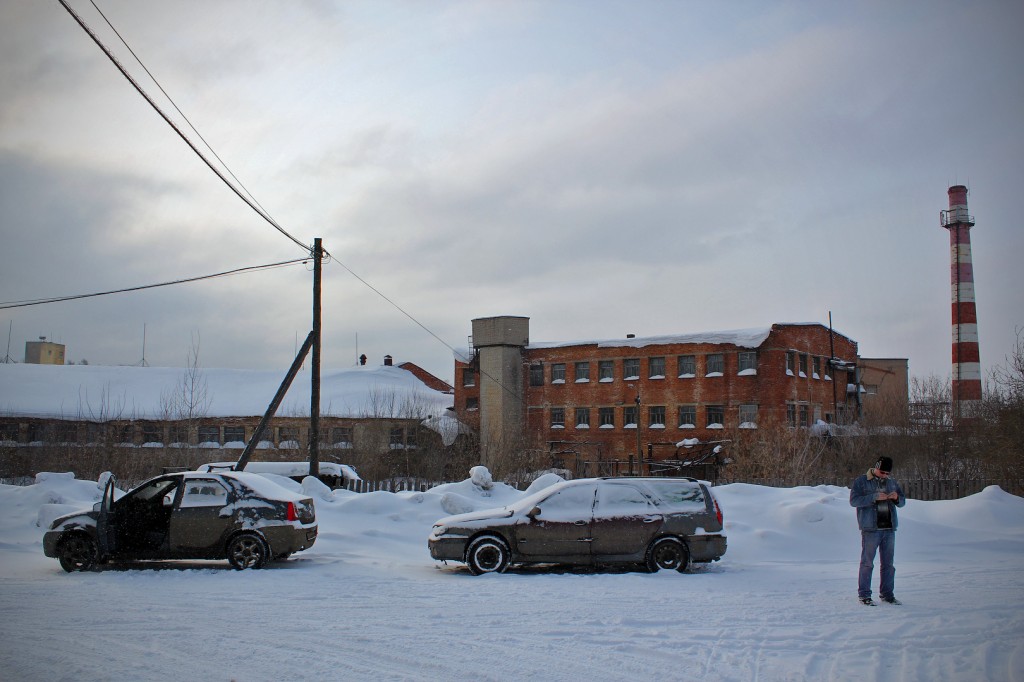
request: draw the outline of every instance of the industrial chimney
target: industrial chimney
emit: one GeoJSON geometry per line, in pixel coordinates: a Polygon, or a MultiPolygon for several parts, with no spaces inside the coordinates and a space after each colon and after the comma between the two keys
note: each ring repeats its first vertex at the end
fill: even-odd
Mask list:
{"type": "Polygon", "coordinates": [[[968,214],[967,199],[968,189],[961,184],[948,188],[949,209],[940,212],[940,224],[949,231],[951,256],[952,344],[952,402],[954,422],[964,417],[972,417],[981,398],[981,376],[975,295],[970,236],[970,230],[974,225],[974,218],[968,214]]]}

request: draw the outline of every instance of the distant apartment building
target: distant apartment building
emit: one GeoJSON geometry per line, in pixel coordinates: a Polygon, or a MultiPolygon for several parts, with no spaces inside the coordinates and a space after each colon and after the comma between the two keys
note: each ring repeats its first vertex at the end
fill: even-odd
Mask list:
{"type": "Polygon", "coordinates": [[[26,342],[25,351],[25,363],[32,364],[57,365],[61,365],[65,364],[65,345],[47,341],[45,337],[40,337],[40,341],[32,341],[26,342]]]}
{"type": "MultiPolygon", "coordinates": [[[[857,342],[818,323],[776,324],[764,328],[651,337],[536,344],[529,340],[529,318],[506,316],[473,320],[472,346],[468,354],[455,360],[455,409],[461,420],[479,431],[483,462],[488,462],[489,451],[520,438],[524,447],[547,450],[566,459],[610,462],[684,460],[687,448],[723,440],[731,429],[753,429],[772,423],[806,428],[819,422],[850,423],[860,417],[862,405],[857,342]]],[[[620,473],[621,466],[607,472],[620,473]]]]}

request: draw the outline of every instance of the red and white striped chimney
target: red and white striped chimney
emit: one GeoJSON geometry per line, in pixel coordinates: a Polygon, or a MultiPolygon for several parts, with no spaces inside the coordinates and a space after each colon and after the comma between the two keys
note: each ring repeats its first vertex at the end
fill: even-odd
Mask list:
{"type": "Polygon", "coordinates": [[[952,343],[952,396],[954,419],[972,416],[982,396],[980,360],[974,283],[970,237],[970,229],[975,224],[968,212],[967,201],[968,189],[961,184],[948,188],[949,209],[940,213],[941,225],[949,231],[951,255],[952,343]]]}

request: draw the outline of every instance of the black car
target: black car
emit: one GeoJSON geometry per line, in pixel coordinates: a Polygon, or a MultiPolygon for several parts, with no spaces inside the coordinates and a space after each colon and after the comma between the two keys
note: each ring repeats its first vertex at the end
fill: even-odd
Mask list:
{"type": "Polygon", "coordinates": [[[281,559],[313,545],[318,533],[313,500],[293,492],[257,474],[242,472],[180,472],[152,478],[115,500],[116,482],[112,475],[108,480],[101,500],[92,508],[57,518],[43,537],[44,555],[57,558],[67,572],[89,570],[102,562],[173,559],[227,559],[236,569],[259,568],[272,559],[281,559]]]}
{"type": "Polygon", "coordinates": [[[446,517],[435,523],[427,542],[431,555],[436,560],[465,562],[472,573],[502,572],[511,564],[547,563],[585,565],[640,564],[652,572],[661,569],[685,570],[691,563],[717,561],[726,551],[722,512],[707,483],[688,478],[599,478],[559,482],[506,507],[446,517]]]}

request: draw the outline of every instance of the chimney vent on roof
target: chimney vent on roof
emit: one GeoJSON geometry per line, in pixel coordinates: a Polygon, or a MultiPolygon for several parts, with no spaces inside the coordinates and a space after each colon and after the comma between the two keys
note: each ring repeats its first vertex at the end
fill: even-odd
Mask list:
{"type": "Polygon", "coordinates": [[[392,366],[393,364],[393,359],[391,355],[385,355],[384,360],[384,366],[392,366]]]}
{"type": "Polygon", "coordinates": [[[626,336],[627,339],[631,339],[636,338],[636,335],[633,333],[628,333],[626,336]]]}

